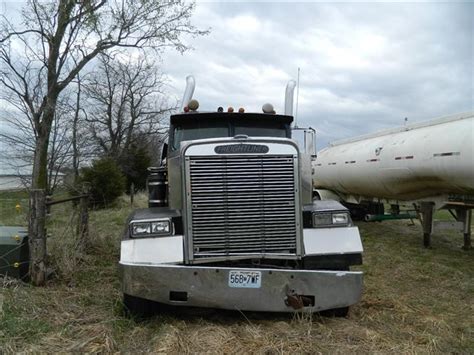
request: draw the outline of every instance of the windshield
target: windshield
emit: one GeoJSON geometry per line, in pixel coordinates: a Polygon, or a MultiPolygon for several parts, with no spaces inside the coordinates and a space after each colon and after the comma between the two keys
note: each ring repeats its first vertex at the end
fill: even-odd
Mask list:
{"type": "Polygon", "coordinates": [[[286,124],[278,122],[253,122],[231,121],[217,122],[214,120],[201,121],[197,121],[188,122],[175,125],[172,129],[170,144],[171,151],[179,149],[181,141],[188,141],[202,139],[213,138],[232,137],[236,135],[246,135],[250,137],[267,137],[290,138],[288,128],[286,124]]]}
{"type": "Polygon", "coordinates": [[[234,135],[244,134],[250,137],[277,137],[284,138],[287,134],[286,129],[282,128],[274,127],[263,127],[249,126],[251,125],[245,126],[239,125],[234,127],[234,135]]]}
{"type": "Polygon", "coordinates": [[[200,139],[212,138],[221,137],[229,137],[229,130],[227,126],[197,127],[196,126],[190,127],[179,127],[175,127],[174,134],[174,138],[172,146],[173,150],[178,149],[181,141],[195,140],[200,139]]]}

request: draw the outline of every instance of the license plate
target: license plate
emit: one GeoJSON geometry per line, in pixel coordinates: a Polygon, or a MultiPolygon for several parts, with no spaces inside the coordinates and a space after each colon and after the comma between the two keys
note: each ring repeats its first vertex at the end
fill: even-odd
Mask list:
{"type": "Polygon", "coordinates": [[[229,272],[229,276],[228,283],[229,287],[238,288],[261,288],[261,280],[262,276],[260,271],[240,271],[232,270],[229,272]]]}

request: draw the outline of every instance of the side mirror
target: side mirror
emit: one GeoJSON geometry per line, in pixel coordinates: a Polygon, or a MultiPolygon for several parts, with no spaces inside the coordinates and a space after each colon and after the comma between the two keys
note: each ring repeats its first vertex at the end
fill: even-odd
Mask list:
{"type": "Polygon", "coordinates": [[[313,172],[312,167],[312,163],[315,159],[316,150],[315,141],[316,131],[312,128],[292,127],[292,134],[293,140],[297,142],[301,154],[300,157],[301,168],[300,172],[301,180],[301,189],[302,191],[301,196],[303,205],[312,203],[313,188],[312,185],[312,178],[313,172]]]}
{"type": "Polygon", "coordinates": [[[292,135],[293,139],[297,142],[301,152],[310,156],[316,156],[316,132],[312,127],[307,128],[293,127],[292,130],[292,135]]]}
{"type": "Polygon", "coordinates": [[[314,129],[310,127],[304,130],[304,145],[305,153],[310,155],[312,156],[316,155],[316,141],[315,137],[316,133],[314,129]]]}

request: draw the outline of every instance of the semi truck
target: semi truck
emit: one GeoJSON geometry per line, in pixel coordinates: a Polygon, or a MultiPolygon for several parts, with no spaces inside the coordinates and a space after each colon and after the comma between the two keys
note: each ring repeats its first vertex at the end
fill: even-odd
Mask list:
{"type": "Polygon", "coordinates": [[[122,240],[119,264],[125,309],[132,314],[144,315],[157,309],[181,306],[212,308],[245,311],[290,312],[324,312],[337,316],[346,316],[350,307],[360,300],[363,286],[363,272],[349,270],[352,266],[361,264],[363,249],[358,228],[353,223],[346,207],[335,201],[312,201],[312,161],[315,157],[315,131],[310,128],[302,130],[304,141],[301,147],[292,138],[294,80],[287,84],[284,114],[276,114],[271,104],[264,104],[262,113],[248,113],[241,107],[237,112],[231,106],[225,111],[221,106],[212,112],[200,111],[198,102],[192,98],[195,78],[188,76],[181,112],[170,116],[168,145],[162,152],[161,166],[150,169],[149,186],[149,207],[133,211],[127,221],[122,240]]]}

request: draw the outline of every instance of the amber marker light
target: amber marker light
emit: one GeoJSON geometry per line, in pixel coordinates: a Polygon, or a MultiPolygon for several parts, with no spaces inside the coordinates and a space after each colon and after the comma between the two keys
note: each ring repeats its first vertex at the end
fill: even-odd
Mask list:
{"type": "Polygon", "coordinates": [[[191,111],[195,111],[199,108],[199,104],[198,100],[194,99],[193,99],[191,100],[190,100],[187,106],[191,111]]]}

